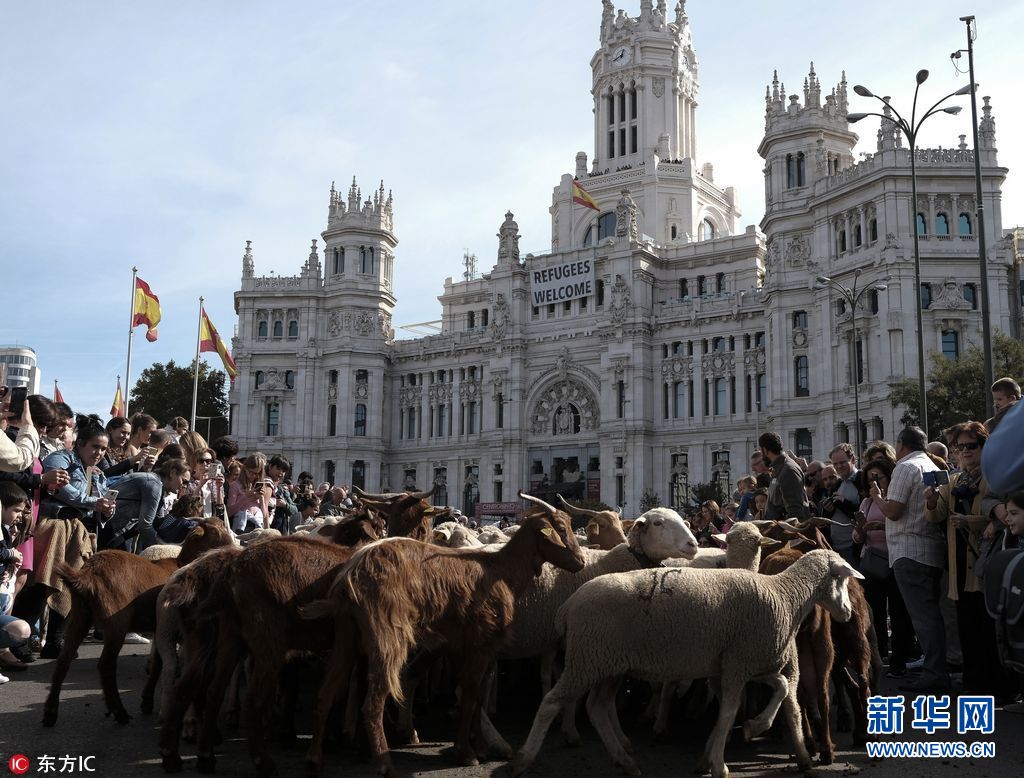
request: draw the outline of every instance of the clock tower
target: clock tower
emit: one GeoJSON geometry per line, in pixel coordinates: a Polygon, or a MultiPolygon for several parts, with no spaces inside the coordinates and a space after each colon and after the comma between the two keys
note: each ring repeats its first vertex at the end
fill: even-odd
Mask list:
{"type": "Polygon", "coordinates": [[[593,165],[595,171],[635,166],[655,152],[662,159],[695,159],[695,124],[698,68],[684,1],[676,3],[673,20],[668,19],[667,0],[641,0],[639,17],[630,17],[621,9],[616,12],[611,0],[604,0],[600,36],[601,45],[592,59],[595,135],[593,165]]]}

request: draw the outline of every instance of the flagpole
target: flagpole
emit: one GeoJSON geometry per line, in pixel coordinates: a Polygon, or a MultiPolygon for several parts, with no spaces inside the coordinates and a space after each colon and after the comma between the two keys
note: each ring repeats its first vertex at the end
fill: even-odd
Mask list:
{"type": "Polygon", "coordinates": [[[137,269],[137,265],[132,267],[132,285],[130,315],[130,321],[128,337],[125,390],[124,399],[124,408],[125,416],[130,419],[128,413],[129,409],[130,393],[127,388],[130,384],[131,362],[134,324],[137,269]]]}
{"type": "Polygon", "coordinates": [[[197,330],[197,338],[196,353],[194,365],[194,380],[192,404],[190,429],[195,430],[199,376],[199,364],[202,329],[203,307],[204,297],[199,297],[199,320],[197,330]]]}
{"type": "Polygon", "coordinates": [[[53,401],[55,402],[57,401],[58,389],[58,383],[57,379],[54,379],[54,384],[53,401]]]}

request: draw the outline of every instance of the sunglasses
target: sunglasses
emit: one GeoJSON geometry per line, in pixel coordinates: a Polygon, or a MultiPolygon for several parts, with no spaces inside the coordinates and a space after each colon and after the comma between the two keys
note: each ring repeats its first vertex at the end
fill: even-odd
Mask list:
{"type": "Polygon", "coordinates": [[[973,442],[972,443],[960,444],[954,444],[952,447],[953,450],[965,451],[973,451],[977,450],[981,447],[981,443],[973,442]]]}
{"type": "Polygon", "coordinates": [[[204,458],[197,461],[201,464],[209,464],[213,462],[213,459],[209,458],[204,458]]]}

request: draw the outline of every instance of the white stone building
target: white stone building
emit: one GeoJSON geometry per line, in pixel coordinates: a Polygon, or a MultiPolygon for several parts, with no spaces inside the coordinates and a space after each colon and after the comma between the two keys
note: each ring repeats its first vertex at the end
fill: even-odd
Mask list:
{"type": "MultiPolygon", "coordinates": [[[[965,147],[918,150],[918,203],[911,207],[909,151],[889,125],[857,162],[845,77],[825,96],[812,66],[801,95],[787,95],[776,77],[766,95],[766,130],[758,151],[764,156],[767,209],[759,227],[742,225],[734,190],[718,185],[697,147],[698,64],[684,7],[644,1],[634,19],[605,0],[598,48],[593,57],[594,151],[577,153],[574,172],[563,174],[552,195],[550,254],[519,256],[518,228],[510,212],[500,227],[495,265],[478,279],[444,282],[441,334],[410,340],[394,340],[392,276],[402,270],[391,195],[382,186],[365,201],[354,179],[346,196],[331,188],[327,225],[298,276],[257,276],[248,243],[235,304],[239,319],[233,352],[240,371],[231,393],[232,429],[243,450],[282,451],[318,479],[363,484],[367,489],[435,488],[435,501],[470,509],[475,502],[508,502],[520,488],[588,495],[636,512],[646,490],[677,506],[686,499],[687,485],[719,478],[725,486],[745,471],[759,432],[774,428],[797,453],[824,456],[835,442],[854,438],[853,355],[860,354],[858,371],[864,441],[893,434],[903,413],[888,400],[891,382],[916,373],[912,231],[917,213],[921,235],[926,348],[953,353],[981,340],[972,151],[965,147]],[[886,290],[866,295],[855,313],[814,280],[820,274],[850,286],[859,271],[862,282],[889,276],[886,290]],[[573,283],[545,297],[545,272],[574,274],[573,283]],[[598,204],[597,211],[573,202],[574,178],[598,204]],[[852,343],[852,316],[857,315],[859,342],[852,343]]],[[[1000,188],[1007,171],[997,164],[994,125],[987,99],[981,129],[993,325],[1008,332],[1020,326],[1013,247],[1001,237],[1000,188]]]]}

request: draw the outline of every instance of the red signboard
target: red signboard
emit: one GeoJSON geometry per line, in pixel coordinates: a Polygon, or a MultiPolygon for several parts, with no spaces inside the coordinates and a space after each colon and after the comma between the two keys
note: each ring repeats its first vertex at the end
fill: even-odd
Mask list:
{"type": "Polygon", "coordinates": [[[519,502],[482,502],[476,504],[475,513],[476,519],[486,515],[495,516],[517,516],[521,514],[522,507],[519,502]]]}

